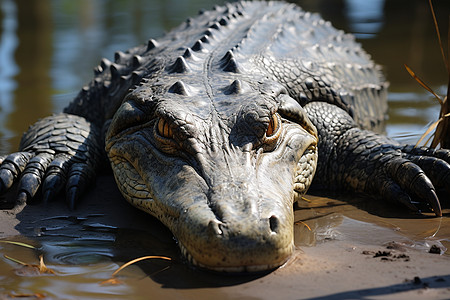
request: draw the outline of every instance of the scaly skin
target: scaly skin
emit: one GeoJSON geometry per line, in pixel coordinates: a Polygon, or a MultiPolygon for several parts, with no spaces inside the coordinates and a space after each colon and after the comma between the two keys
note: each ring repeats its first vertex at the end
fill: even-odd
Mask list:
{"type": "Polygon", "coordinates": [[[104,155],[100,136],[105,135],[105,148],[119,188],[129,202],[159,219],[173,232],[185,257],[194,265],[217,271],[256,271],[274,268],[284,263],[293,252],[293,202],[306,192],[316,172],[314,183],[325,187],[360,192],[401,203],[416,211],[412,199],[427,203],[438,216],[442,213],[435,188],[450,187],[450,152],[446,150],[418,149],[398,143],[374,132],[382,129],[386,113],[387,85],[378,67],[353,39],[313,14],[306,13],[297,7],[280,2],[242,2],[215,8],[187,21],[157,41],[151,40],[145,45],[116,53],[114,63],[104,59],[95,70],[95,78],[85,87],[62,114],[46,118],[33,125],[24,136],[19,152],[6,157],[0,169],[1,189],[6,190],[20,177],[19,200],[24,201],[33,197],[42,182],[45,202],[56,196],[55,188],[65,183],[70,206],[74,207],[80,193],[91,180],[104,155]]]}

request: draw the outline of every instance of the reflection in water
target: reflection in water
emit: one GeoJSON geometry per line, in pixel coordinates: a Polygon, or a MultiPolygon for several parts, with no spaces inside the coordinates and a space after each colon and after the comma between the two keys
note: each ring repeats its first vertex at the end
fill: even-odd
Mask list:
{"type": "MultiPolygon", "coordinates": [[[[48,243],[43,250],[45,264],[54,271],[55,275],[40,275],[37,270],[27,270],[18,263],[5,259],[0,262],[0,299],[12,299],[5,294],[7,290],[9,295],[28,295],[33,294],[42,295],[47,299],[111,299],[118,295],[133,295],[131,286],[124,285],[110,286],[102,286],[98,283],[104,278],[107,278],[118,267],[107,258],[109,249],[106,244],[101,248],[87,243],[80,245],[65,246],[48,243]],[[84,246],[83,250],[76,246],[84,246]]],[[[0,244],[0,248],[3,254],[29,264],[37,264],[37,255],[40,251],[9,245],[0,244]]],[[[30,297],[24,299],[36,299],[41,297],[30,297]]]]}
{"type": "Polygon", "coordinates": [[[390,126],[387,127],[387,135],[403,143],[415,144],[426,130],[429,125],[436,120],[439,115],[440,107],[436,103],[435,99],[430,99],[431,95],[427,92],[418,93],[406,92],[402,93],[391,92],[389,95],[389,112],[390,126]]]}
{"type": "Polygon", "coordinates": [[[384,0],[373,0],[369,1],[365,0],[346,0],[346,14],[350,24],[350,30],[354,33],[357,38],[372,38],[378,33],[381,28],[383,24],[383,19],[384,0]]]}
{"type": "MultiPolygon", "coordinates": [[[[30,121],[32,122],[51,113],[50,107],[51,93],[52,95],[51,83],[48,72],[52,55],[51,38],[51,23],[49,1],[43,0],[41,1],[16,1],[14,6],[10,1],[2,2],[4,7],[10,8],[4,11],[4,18],[10,20],[9,23],[17,24],[16,31],[13,31],[14,35],[13,40],[17,38],[18,44],[9,57],[1,57],[6,60],[1,62],[2,70],[4,65],[9,66],[13,65],[17,71],[14,78],[16,86],[13,90],[8,89],[8,95],[13,98],[3,108],[9,112],[0,122],[4,124],[3,128],[9,129],[14,137],[7,141],[6,146],[11,143],[12,147],[5,147],[0,150],[3,154],[8,153],[17,148],[19,136],[28,128],[30,121]]],[[[9,44],[8,35],[3,36],[1,48],[9,44]]]]}
{"type": "Polygon", "coordinates": [[[12,111],[14,106],[13,101],[14,100],[13,93],[17,85],[13,78],[19,71],[14,59],[14,52],[18,44],[18,40],[16,31],[17,27],[17,8],[14,2],[9,0],[0,2],[1,14],[3,18],[1,26],[2,30],[0,37],[0,109],[0,146],[1,152],[11,150],[8,140],[13,137],[13,133],[5,123],[6,119],[12,111]]]}

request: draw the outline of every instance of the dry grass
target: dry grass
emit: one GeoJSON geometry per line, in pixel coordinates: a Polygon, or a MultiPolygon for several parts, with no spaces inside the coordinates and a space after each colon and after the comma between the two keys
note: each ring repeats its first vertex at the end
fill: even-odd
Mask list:
{"type": "Polygon", "coordinates": [[[450,103],[448,100],[450,97],[450,69],[449,65],[450,49],[450,18],[449,20],[449,24],[447,40],[448,43],[447,48],[447,55],[445,55],[445,51],[443,46],[439,28],[431,0],[429,0],[429,3],[436,31],[443,61],[447,71],[448,77],[447,95],[443,98],[437,94],[406,65],[405,67],[409,73],[417,82],[434,96],[440,104],[441,108],[438,120],[429,126],[429,127],[416,144],[417,147],[428,135],[427,141],[423,144],[427,145],[433,137],[430,147],[435,148],[439,146],[442,148],[450,149],[450,103]],[[433,134],[433,130],[435,130],[433,134]]]}
{"type": "MultiPolygon", "coordinates": [[[[143,260],[154,259],[159,259],[171,261],[172,259],[168,257],[162,256],[155,256],[151,255],[153,256],[146,256],[137,258],[130,261],[126,263],[120,267],[112,274],[110,278],[104,281],[100,282],[101,285],[119,285],[123,283],[123,282],[118,279],[117,279],[116,275],[123,269],[135,263],[143,260]]],[[[167,267],[163,269],[167,269],[167,267]]]]}

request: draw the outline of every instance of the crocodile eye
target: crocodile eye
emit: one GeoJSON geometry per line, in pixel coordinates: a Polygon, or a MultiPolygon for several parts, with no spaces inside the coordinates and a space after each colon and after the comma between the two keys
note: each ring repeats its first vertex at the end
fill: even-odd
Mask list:
{"type": "Polygon", "coordinates": [[[269,123],[269,125],[266,131],[265,138],[265,143],[269,143],[273,142],[277,140],[281,132],[281,121],[280,117],[278,113],[274,113],[271,117],[269,123]]]}
{"type": "Polygon", "coordinates": [[[173,133],[172,129],[167,121],[162,118],[161,117],[158,121],[157,126],[157,132],[160,136],[164,138],[171,139],[173,138],[173,133]]]}
{"type": "Polygon", "coordinates": [[[169,122],[162,118],[159,118],[157,122],[154,127],[154,135],[157,145],[159,149],[168,154],[173,155],[177,153],[178,145],[174,138],[173,125],[169,122]]]}

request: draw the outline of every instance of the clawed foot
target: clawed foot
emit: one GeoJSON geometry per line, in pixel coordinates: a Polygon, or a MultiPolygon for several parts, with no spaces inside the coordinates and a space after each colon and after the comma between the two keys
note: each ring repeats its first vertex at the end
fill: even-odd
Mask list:
{"type": "Polygon", "coordinates": [[[373,192],[379,191],[382,197],[392,201],[398,202],[415,211],[419,211],[417,204],[425,204],[432,209],[436,216],[442,216],[442,211],[441,204],[435,189],[444,189],[450,194],[450,149],[435,150],[424,147],[415,149],[412,145],[401,148],[401,155],[392,155],[388,154],[380,158],[381,162],[384,158],[384,171],[377,174],[369,183],[369,189],[373,192]]]}
{"type": "Polygon", "coordinates": [[[7,191],[14,183],[18,181],[17,203],[25,203],[36,195],[40,188],[42,192],[43,200],[46,203],[52,200],[65,188],[67,202],[70,209],[74,208],[80,195],[94,178],[96,167],[100,159],[101,151],[99,143],[100,137],[90,123],[83,118],[76,116],[64,114],[59,114],[41,120],[34,124],[23,136],[20,147],[21,151],[8,155],[1,161],[0,170],[0,193],[7,191]]]}

